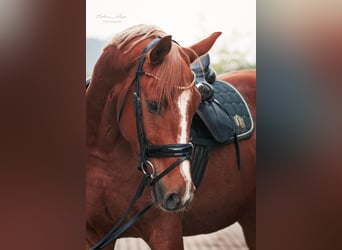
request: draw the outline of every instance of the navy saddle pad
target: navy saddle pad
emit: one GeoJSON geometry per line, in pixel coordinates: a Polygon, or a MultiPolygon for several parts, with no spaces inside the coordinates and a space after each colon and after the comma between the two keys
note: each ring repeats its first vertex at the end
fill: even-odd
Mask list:
{"type": "Polygon", "coordinates": [[[209,56],[208,54],[200,59],[204,62],[201,66],[198,62],[196,65],[192,65],[192,69],[197,75],[197,81],[206,81],[206,77],[209,76],[212,82],[210,84],[214,91],[213,97],[209,100],[202,101],[193,119],[191,127],[191,136],[193,144],[198,145],[216,146],[221,144],[233,142],[236,136],[238,140],[246,139],[253,134],[254,128],[253,119],[246,101],[235,87],[228,83],[215,79],[215,73],[209,66],[209,56]]]}

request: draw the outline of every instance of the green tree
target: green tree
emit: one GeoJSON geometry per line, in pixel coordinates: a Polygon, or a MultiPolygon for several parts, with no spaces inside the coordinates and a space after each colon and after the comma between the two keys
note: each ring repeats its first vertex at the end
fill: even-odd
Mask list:
{"type": "Polygon", "coordinates": [[[231,71],[249,68],[254,68],[256,67],[255,63],[250,63],[247,59],[247,53],[237,49],[231,50],[229,50],[224,47],[220,47],[215,53],[215,56],[216,60],[211,62],[211,66],[215,69],[218,74],[231,71]]]}

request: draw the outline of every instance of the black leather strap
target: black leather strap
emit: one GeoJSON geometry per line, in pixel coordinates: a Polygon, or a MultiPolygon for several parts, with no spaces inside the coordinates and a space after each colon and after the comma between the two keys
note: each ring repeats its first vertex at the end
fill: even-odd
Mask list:
{"type": "Polygon", "coordinates": [[[195,145],[194,148],[194,152],[192,157],[191,166],[191,174],[193,182],[196,187],[196,191],[198,189],[201,183],[205,173],[211,150],[211,146],[201,145],[195,145]]]}
{"type": "Polygon", "coordinates": [[[130,227],[144,215],[154,204],[155,203],[151,203],[146,206],[133,217],[126,223],[114,233],[113,233],[99,248],[93,249],[90,250],[102,249],[112,242],[114,240],[117,238],[130,227]]]}
{"type": "Polygon", "coordinates": [[[191,156],[193,147],[191,143],[188,143],[184,144],[177,144],[157,145],[158,146],[152,145],[148,145],[147,148],[147,153],[146,151],[147,156],[153,158],[170,157],[174,157],[191,156]]]}
{"type": "Polygon", "coordinates": [[[188,159],[189,159],[189,157],[185,157],[187,156],[180,158],[177,160],[172,164],[165,170],[152,180],[151,185],[154,185],[155,184],[162,178],[177,166],[182,162],[188,159]]]}
{"type": "Polygon", "coordinates": [[[141,182],[128,208],[125,212],[120,219],[111,229],[96,245],[89,249],[91,250],[95,250],[102,249],[115,239],[117,238],[133,224],[155,203],[152,203],[147,206],[143,209],[135,216],[123,225],[120,228],[120,226],[134,207],[138,198],[140,198],[144,190],[147,185],[150,178],[150,174],[145,174],[143,177],[141,182]]]}

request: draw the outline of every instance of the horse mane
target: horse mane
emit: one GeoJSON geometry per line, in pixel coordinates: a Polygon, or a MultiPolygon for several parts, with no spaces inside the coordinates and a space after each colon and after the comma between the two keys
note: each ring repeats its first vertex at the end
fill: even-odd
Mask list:
{"type": "MultiPolygon", "coordinates": [[[[183,70],[188,66],[185,60],[179,60],[180,57],[186,58],[186,54],[181,47],[173,43],[170,51],[161,64],[157,66],[154,72],[149,72],[156,76],[156,80],[151,89],[153,96],[156,96],[158,102],[164,101],[168,103],[175,101],[175,97],[176,91],[179,91],[178,86],[185,86],[189,84],[186,80],[186,71],[183,70]]],[[[104,50],[108,47],[114,45],[119,49],[123,49],[123,53],[127,54],[135,48],[138,44],[147,39],[166,36],[167,34],[157,26],[153,25],[147,25],[139,24],[131,27],[113,36],[113,37],[104,48],[104,50]]],[[[132,60],[135,61],[139,59],[141,55],[139,57],[132,60]]]]}
{"type": "Polygon", "coordinates": [[[146,39],[153,37],[159,36],[163,36],[168,35],[157,26],[153,25],[148,25],[140,24],[127,28],[127,29],[120,32],[113,36],[111,40],[105,45],[104,50],[108,47],[112,45],[114,45],[119,49],[120,49],[128,44],[132,42],[132,43],[123,53],[127,53],[133,49],[137,44],[146,39]],[[134,41],[133,40],[137,38],[140,38],[134,41]]]}

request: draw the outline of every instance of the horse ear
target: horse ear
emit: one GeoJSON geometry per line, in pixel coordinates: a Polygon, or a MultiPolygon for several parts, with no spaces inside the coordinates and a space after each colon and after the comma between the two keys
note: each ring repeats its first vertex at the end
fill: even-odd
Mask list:
{"type": "Polygon", "coordinates": [[[172,39],[170,35],[169,35],[160,39],[157,43],[152,49],[148,56],[149,61],[152,66],[158,65],[159,64],[163,61],[164,57],[168,54],[171,48],[172,43],[172,39]]]}
{"type": "Polygon", "coordinates": [[[200,41],[193,45],[188,48],[184,48],[185,53],[189,56],[190,62],[191,63],[196,59],[201,56],[207,53],[211,48],[215,42],[218,37],[223,33],[221,32],[214,32],[208,37],[200,41]]]}

